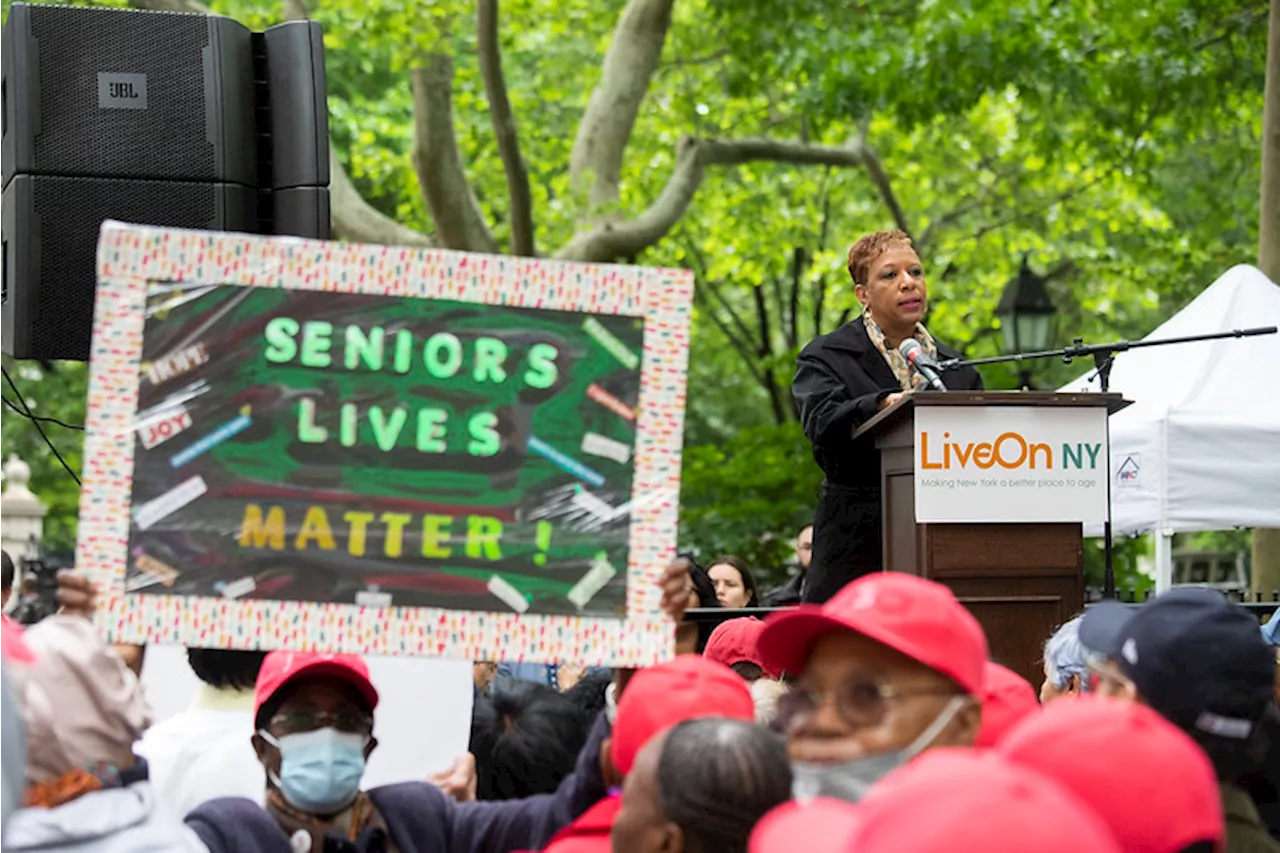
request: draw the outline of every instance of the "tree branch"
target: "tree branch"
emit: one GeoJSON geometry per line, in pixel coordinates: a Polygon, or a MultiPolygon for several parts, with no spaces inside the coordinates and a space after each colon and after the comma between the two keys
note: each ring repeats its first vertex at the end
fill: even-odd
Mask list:
{"type": "Polygon", "coordinates": [[[571,182],[575,189],[588,191],[589,217],[616,204],[619,194],[621,164],[641,105],[660,60],[670,22],[674,0],[627,0],[603,63],[601,78],[592,93],[577,132],[570,158],[571,182]]]}
{"type": "Polygon", "coordinates": [[[506,172],[509,200],[509,214],[512,232],[511,251],[513,255],[532,257],[536,255],[532,209],[532,199],[528,173],[520,151],[518,134],[502,67],[498,28],[498,0],[477,0],[477,52],[499,154],[506,172]]]}
{"type": "MultiPolygon", "coordinates": [[[[819,252],[825,251],[829,233],[830,213],[830,196],[828,184],[830,169],[824,169],[824,176],[822,186],[822,213],[817,240],[817,248],[819,252]]],[[[823,333],[823,319],[826,295],[825,276],[820,272],[813,280],[814,296],[813,329],[814,335],[819,335],[823,333]]]]}
{"type": "Polygon", "coordinates": [[[793,251],[791,277],[788,300],[787,317],[787,342],[789,347],[793,349],[799,346],[799,317],[801,281],[808,264],[808,254],[803,247],[796,247],[793,251]]]}
{"type": "MultiPolygon", "coordinates": [[[[705,289],[710,292],[716,301],[729,317],[740,338],[741,344],[741,350],[745,353],[751,352],[751,341],[753,336],[740,315],[727,300],[716,283],[707,275],[707,266],[701,252],[693,244],[688,245],[690,257],[695,261],[698,273],[703,282],[705,289]]],[[[744,358],[750,361],[752,357],[744,354],[744,358]]],[[[732,342],[734,337],[725,332],[732,342]]]]}
{"type": "MultiPolygon", "coordinates": [[[[749,373],[763,388],[767,387],[767,381],[761,374],[756,364],[755,357],[750,347],[743,344],[713,306],[708,303],[704,288],[694,287],[694,302],[701,307],[741,358],[749,373]]],[[[707,283],[704,278],[703,283],[707,283]]]]}
{"type": "Polygon", "coordinates": [[[766,390],[776,425],[781,425],[786,421],[778,386],[776,372],[772,364],[773,350],[770,329],[770,322],[766,298],[762,284],[758,284],[753,288],[753,292],[759,333],[759,343],[757,355],[761,362],[761,369],[765,382],[766,390]]]}
{"type": "Polygon", "coordinates": [[[496,253],[498,247],[466,175],[455,132],[452,107],[453,64],[450,56],[432,53],[427,59],[427,67],[415,68],[411,71],[414,125],[412,161],[442,245],[451,249],[477,252],[496,253]]]}
{"type": "MultiPolygon", "coordinates": [[[[377,244],[431,247],[436,244],[430,236],[404,226],[377,210],[363,198],[351,180],[335,150],[331,136],[329,140],[330,180],[330,207],[331,227],[334,235],[351,241],[377,244]]],[[[132,7],[148,10],[212,14],[212,9],[197,0],[131,0],[132,7]]],[[[287,20],[305,19],[309,15],[301,0],[284,0],[284,15],[287,20]]]]}
{"type": "Polygon", "coordinates": [[[434,247],[436,243],[433,237],[403,225],[379,211],[364,199],[349,177],[330,140],[329,150],[330,170],[330,213],[332,230],[335,236],[349,241],[382,245],[397,245],[413,247],[434,247]]]}
{"type": "Polygon", "coordinates": [[[863,154],[863,163],[871,180],[882,200],[889,209],[897,228],[909,235],[912,233],[904,211],[893,190],[891,182],[877,154],[864,139],[859,141],[863,154]]]}
{"type": "Polygon", "coordinates": [[[854,167],[865,165],[863,145],[855,141],[846,147],[811,146],[796,142],[759,138],[727,140],[685,138],[678,146],[675,165],[664,189],[649,207],[631,220],[621,223],[602,223],[578,234],[554,255],[561,259],[605,262],[636,254],[661,240],[687,210],[701,182],[707,166],[732,166],[750,162],[767,161],[797,164],[854,167]]]}
{"type": "MultiPolygon", "coordinates": [[[[783,293],[783,274],[769,276],[771,294],[781,333],[785,338],[787,323],[787,317],[786,310],[788,302],[783,293]]],[[[768,339],[768,346],[772,350],[772,337],[768,325],[762,324],[760,333],[762,341],[768,339]]],[[[762,282],[759,287],[764,287],[762,282]]]]}

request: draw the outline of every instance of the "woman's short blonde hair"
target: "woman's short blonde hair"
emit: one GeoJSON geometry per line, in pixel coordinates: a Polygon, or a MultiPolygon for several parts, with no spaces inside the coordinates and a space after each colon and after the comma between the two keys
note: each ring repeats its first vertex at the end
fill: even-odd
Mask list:
{"type": "Polygon", "coordinates": [[[892,248],[904,248],[915,249],[910,236],[903,231],[894,229],[875,232],[862,237],[850,247],[848,255],[848,269],[854,283],[863,285],[867,283],[871,265],[880,254],[892,248]]]}

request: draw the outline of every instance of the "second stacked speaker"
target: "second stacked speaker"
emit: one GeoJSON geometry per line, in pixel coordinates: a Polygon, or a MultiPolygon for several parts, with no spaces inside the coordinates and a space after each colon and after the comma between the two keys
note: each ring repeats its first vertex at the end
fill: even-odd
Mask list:
{"type": "Polygon", "coordinates": [[[85,360],[89,355],[96,277],[96,247],[101,223],[108,219],[151,225],[328,238],[328,134],[320,25],[293,21],[257,35],[227,17],[14,4],[4,27],[0,55],[2,68],[3,250],[3,350],[19,358],[85,360]]]}

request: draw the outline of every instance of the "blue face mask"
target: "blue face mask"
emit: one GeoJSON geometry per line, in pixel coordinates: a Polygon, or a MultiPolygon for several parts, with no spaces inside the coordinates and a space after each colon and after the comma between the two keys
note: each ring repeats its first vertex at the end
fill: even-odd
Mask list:
{"type": "Polygon", "coordinates": [[[292,806],[310,814],[331,815],[343,810],[355,799],[365,767],[365,749],[369,741],[366,735],[338,731],[330,726],[312,731],[282,736],[278,740],[264,730],[259,732],[261,737],[281,752],[281,766],[279,778],[269,772],[269,777],[292,806]]]}

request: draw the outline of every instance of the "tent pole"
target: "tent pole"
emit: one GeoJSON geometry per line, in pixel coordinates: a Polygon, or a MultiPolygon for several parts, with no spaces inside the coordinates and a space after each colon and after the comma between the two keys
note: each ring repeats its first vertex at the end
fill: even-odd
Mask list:
{"type": "Polygon", "coordinates": [[[1173,538],[1172,533],[1163,528],[1158,528],[1153,533],[1155,540],[1155,591],[1157,595],[1169,590],[1173,583],[1173,558],[1172,554],[1173,538]]]}
{"type": "MultiPolygon", "coordinates": [[[[1116,598],[1116,584],[1115,580],[1112,493],[1112,479],[1110,433],[1110,414],[1108,413],[1104,422],[1105,438],[1106,512],[1104,526],[1104,598],[1116,598]]],[[[1114,352],[1094,352],[1094,360],[1102,394],[1108,393],[1110,373],[1114,363],[1114,352]]]]}

